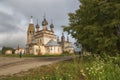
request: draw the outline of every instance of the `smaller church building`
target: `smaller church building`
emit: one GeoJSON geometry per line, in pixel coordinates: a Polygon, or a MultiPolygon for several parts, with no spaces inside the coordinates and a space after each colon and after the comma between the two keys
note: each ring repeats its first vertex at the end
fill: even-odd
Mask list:
{"type": "Polygon", "coordinates": [[[52,22],[50,25],[50,30],[46,27],[48,27],[48,23],[45,17],[44,18],[42,22],[42,27],[39,26],[38,21],[36,25],[33,23],[33,21],[32,17],[31,17],[27,32],[27,38],[26,51],[27,53],[37,55],[47,55],[45,54],[51,55],[58,54],[62,54],[63,52],[74,53],[74,46],[73,48],[71,41],[70,43],[68,36],[66,41],[65,38],[64,33],[62,33],[61,39],[60,41],[58,36],[54,34],[54,26],[52,22]]]}

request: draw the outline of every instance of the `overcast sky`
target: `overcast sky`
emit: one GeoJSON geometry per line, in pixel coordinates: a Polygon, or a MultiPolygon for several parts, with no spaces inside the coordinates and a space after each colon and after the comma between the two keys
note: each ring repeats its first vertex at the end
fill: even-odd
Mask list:
{"type": "MultiPolygon", "coordinates": [[[[40,26],[40,28],[42,28],[41,23],[43,19],[44,14],[46,14],[46,18],[49,24],[48,27],[48,29],[51,22],[51,18],[53,21],[53,23],[55,27],[55,34],[61,36],[62,30],[61,26],[63,25],[67,25],[69,24],[68,15],[69,12],[74,12],[77,8],[78,10],[79,4],[78,0],[0,0],[0,48],[2,48],[4,46],[14,47],[14,48],[18,46],[18,44],[23,47],[25,47],[27,34],[26,34],[28,26],[30,20],[30,16],[33,16],[34,22],[36,25],[37,18],[40,26]]],[[[71,41],[75,41],[71,38],[70,39],[71,41]]],[[[66,35],[68,34],[66,33],[65,33],[66,35]]]]}

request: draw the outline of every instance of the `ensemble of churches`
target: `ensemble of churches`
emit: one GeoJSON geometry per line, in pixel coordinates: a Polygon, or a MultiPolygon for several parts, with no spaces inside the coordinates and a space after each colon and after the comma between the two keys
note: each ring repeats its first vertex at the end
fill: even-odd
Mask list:
{"type": "Polygon", "coordinates": [[[62,54],[63,52],[74,53],[74,48],[72,44],[73,43],[69,41],[69,37],[65,38],[64,33],[62,33],[61,40],[59,38],[56,34],[55,36],[54,30],[54,26],[52,21],[49,27],[49,30],[48,27],[48,23],[45,16],[44,17],[42,23],[42,27],[39,26],[38,22],[37,20],[37,24],[34,24],[33,19],[32,17],[31,17],[27,32],[27,40],[26,49],[26,53],[34,54],[35,55],[42,55],[49,54],[47,55],[51,54],[50,55],[58,54],[62,54]]]}

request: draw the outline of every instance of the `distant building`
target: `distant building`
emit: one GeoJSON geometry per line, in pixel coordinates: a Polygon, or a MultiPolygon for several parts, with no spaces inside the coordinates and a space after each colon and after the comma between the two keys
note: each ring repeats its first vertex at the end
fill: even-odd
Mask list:
{"type": "Polygon", "coordinates": [[[15,51],[15,54],[19,54],[21,52],[23,54],[25,54],[25,50],[23,48],[19,47],[19,44],[18,47],[15,51]]]}
{"type": "Polygon", "coordinates": [[[12,54],[12,50],[7,50],[6,49],[5,54],[12,54]]]}
{"type": "Polygon", "coordinates": [[[60,42],[59,37],[57,37],[54,33],[54,26],[52,22],[50,25],[50,29],[49,31],[47,27],[48,23],[45,17],[44,16],[44,20],[42,22],[42,26],[41,30],[40,27],[38,23],[38,21],[35,27],[33,21],[32,16],[28,27],[27,33],[27,37],[26,52],[28,53],[36,55],[40,55],[51,54],[49,55],[54,54],[52,55],[57,54],[61,54],[65,51],[69,52],[70,53],[74,53],[74,47],[73,47],[71,42],[70,42],[68,37],[67,36],[67,41],[65,41],[65,37],[63,33],[62,34],[61,40],[60,42]]]}
{"type": "Polygon", "coordinates": [[[14,54],[14,49],[10,47],[3,47],[2,50],[2,54],[14,54]]]}

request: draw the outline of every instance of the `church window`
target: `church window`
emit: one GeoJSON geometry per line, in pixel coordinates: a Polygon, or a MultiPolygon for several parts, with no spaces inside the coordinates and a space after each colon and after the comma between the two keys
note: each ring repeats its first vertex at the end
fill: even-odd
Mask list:
{"type": "Polygon", "coordinates": [[[39,42],[39,39],[36,41],[39,42]]]}
{"type": "Polygon", "coordinates": [[[38,52],[37,48],[36,51],[37,52],[38,52]]]}
{"type": "Polygon", "coordinates": [[[41,40],[40,38],[40,42],[41,44],[41,40]]]}

